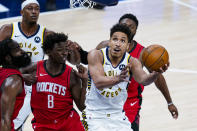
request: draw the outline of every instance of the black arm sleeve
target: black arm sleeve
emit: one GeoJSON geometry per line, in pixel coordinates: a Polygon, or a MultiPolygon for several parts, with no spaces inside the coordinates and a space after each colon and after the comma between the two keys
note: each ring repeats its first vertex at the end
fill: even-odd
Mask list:
{"type": "Polygon", "coordinates": [[[87,55],[88,57],[88,52],[83,50],[84,49],[81,49],[79,50],[80,54],[81,62],[82,63],[86,65],[88,64],[87,55]]]}

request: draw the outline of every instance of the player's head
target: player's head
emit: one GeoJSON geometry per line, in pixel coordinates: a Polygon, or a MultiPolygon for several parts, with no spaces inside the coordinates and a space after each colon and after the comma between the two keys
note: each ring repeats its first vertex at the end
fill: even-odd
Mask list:
{"type": "Polygon", "coordinates": [[[36,24],[39,17],[40,10],[40,6],[37,0],[25,0],[21,5],[21,11],[22,19],[23,21],[28,23],[31,24],[36,24]]]}
{"type": "Polygon", "coordinates": [[[46,36],[46,38],[43,44],[43,47],[42,47],[45,54],[47,54],[52,61],[56,63],[63,64],[65,63],[68,53],[68,48],[67,44],[68,36],[63,33],[53,33],[51,34],[46,36]]]}
{"type": "Polygon", "coordinates": [[[2,65],[4,67],[8,67],[19,68],[24,67],[30,64],[31,60],[27,53],[21,49],[18,43],[9,38],[6,39],[0,42],[0,65],[2,65]]]}
{"type": "Polygon", "coordinates": [[[119,20],[119,23],[122,24],[126,24],[130,29],[133,35],[137,34],[136,33],[136,32],[138,25],[138,20],[136,16],[132,14],[125,14],[122,16],[121,17],[119,20]]]}
{"type": "Polygon", "coordinates": [[[122,57],[127,50],[128,48],[128,43],[130,43],[132,39],[133,38],[130,30],[126,25],[121,24],[117,24],[115,25],[111,28],[110,37],[109,45],[110,49],[109,47],[110,55],[113,57],[122,57]]]}

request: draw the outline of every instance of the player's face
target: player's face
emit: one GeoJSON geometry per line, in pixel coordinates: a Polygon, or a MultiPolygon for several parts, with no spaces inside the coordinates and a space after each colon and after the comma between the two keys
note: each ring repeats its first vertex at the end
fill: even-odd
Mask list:
{"type": "Polygon", "coordinates": [[[33,3],[29,4],[26,6],[24,8],[21,12],[22,15],[24,20],[28,22],[29,23],[37,23],[37,21],[39,17],[40,9],[39,5],[35,4],[36,3],[33,3]]]}
{"type": "Polygon", "coordinates": [[[135,35],[136,34],[137,26],[136,24],[133,20],[126,18],[122,20],[121,19],[120,24],[124,24],[130,28],[128,29],[130,29],[132,34],[135,35]]]}
{"type": "Polygon", "coordinates": [[[53,49],[50,53],[50,58],[53,59],[54,62],[57,63],[61,64],[65,64],[65,62],[66,62],[69,51],[68,47],[66,46],[66,42],[59,42],[61,43],[57,43],[55,44],[53,49]]]}
{"type": "Polygon", "coordinates": [[[11,43],[9,45],[10,49],[11,47],[10,55],[12,60],[12,64],[18,68],[24,67],[30,64],[31,63],[31,59],[29,55],[28,57],[28,54],[20,48],[19,44],[15,42],[11,43]]]}
{"type": "Polygon", "coordinates": [[[122,32],[117,32],[113,33],[113,34],[110,39],[109,47],[110,55],[113,57],[119,58],[123,56],[126,51],[128,47],[128,38],[126,34],[122,32]]]}

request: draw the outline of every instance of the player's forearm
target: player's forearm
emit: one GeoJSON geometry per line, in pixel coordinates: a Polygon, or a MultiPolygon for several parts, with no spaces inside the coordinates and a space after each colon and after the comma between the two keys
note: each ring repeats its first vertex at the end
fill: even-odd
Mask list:
{"type": "Polygon", "coordinates": [[[3,94],[1,100],[1,126],[2,130],[0,131],[10,131],[11,129],[11,114],[13,113],[13,109],[12,104],[13,106],[12,102],[9,102],[9,98],[7,97],[3,94]]]}
{"type": "Polygon", "coordinates": [[[86,65],[88,64],[88,58],[87,60],[88,54],[88,52],[83,50],[84,49],[81,49],[79,50],[81,62],[82,63],[86,65]]]}
{"type": "Polygon", "coordinates": [[[101,89],[105,88],[109,88],[119,83],[120,82],[118,78],[119,77],[113,76],[115,77],[105,76],[101,76],[103,77],[99,77],[95,78],[95,81],[93,78],[94,83],[96,87],[96,88],[101,89]]]}
{"type": "Polygon", "coordinates": [[[161,73],[155,81],[155,84],[158,89],[159,89],[165,98],[167,102],[167,103],[171,103],[172,101],[168,88],[165,80],[162,74],[161,73]]]}
{"type": "Polygon", "coordinates": [[[87,80],[82,80],[82,84],[81,93],[80,105],[80,109],[78,110],[83,111],[85,108],[85,100],[86,96],[85,98],[86,94],[87,82],[87,80]]]}
{"type": "Polygon", "coordinates": [[[143,75],[141,79],[141,80],[138,81],[140,82],[137,82],[145,86],[150,84],[156,80],[159,74],[156,72],[153,73],[151,73],[147,75],[143,75]]]}
{"type": "Polygon", "coordinates": [[[6,119],[3,115],[3,117],[1,117],[1,131],[11,131],[11,120],[10,119],[6,119]]]}

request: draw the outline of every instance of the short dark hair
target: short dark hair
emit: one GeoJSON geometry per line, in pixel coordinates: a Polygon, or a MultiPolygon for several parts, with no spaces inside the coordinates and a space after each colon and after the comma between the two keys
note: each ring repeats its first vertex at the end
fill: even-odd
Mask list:
{"type": "Polygon", "coordinates": [[[68,36],[63,33],[53,33],[48,35],[47,35],[45,39],[42,47],[44,52],[46,53],[47,50],[52,50],[55,44],[59,43],[60,42],[66,42],[68,40],[68,36]]]}
{"type": "Polygon", "coordinates": [[[120,17],[119,22],[119,24],[122,20],[128,18],[126,19],[130,19],[133,20],[136,24],[137,28],[138,26],[138,20],[136,16],[132,14],[128,13],[129,14],[124,14],[124,15],[120,17]]]}
{"type": "Polygon", "coordinates": [[[9,54],[10,54],[11,49],[8,44],[11,43],[15,42],[10,38],[7,38],[2,41],[0,41],[0,65],[2,65],[6,63],[5,57],[9,54]]]}
{"type": "Polygon", "coordinates": [[[128,38],[128,42],[131,42],[132,38],[133,40],[134,34],[133,36],[130,30],[126,25],[121,24],[117,24],[115,25],[111,28],[110,37],[112,37],[112,35],[116,32],[122,32],[126,34],[128,38]]]}

